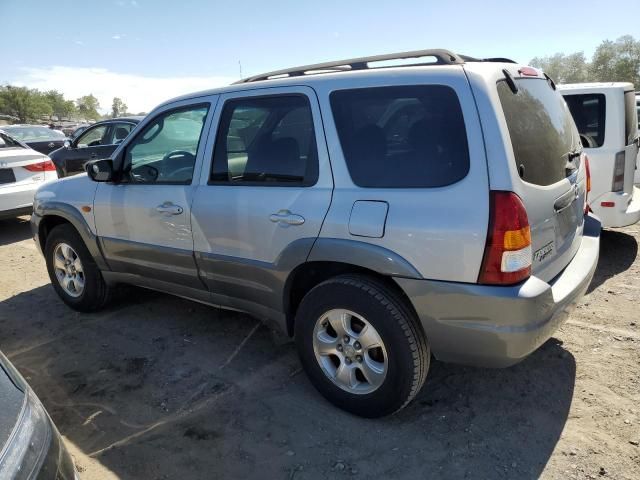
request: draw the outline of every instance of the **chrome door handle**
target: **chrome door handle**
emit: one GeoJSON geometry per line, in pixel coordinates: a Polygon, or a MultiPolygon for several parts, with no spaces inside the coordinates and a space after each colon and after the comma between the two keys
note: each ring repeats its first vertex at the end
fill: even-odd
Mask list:
{"type": "Polygon", "coordinates": [[[55,143],[54,142],[50,142],[48,145],[49,148],[53,148],[55,147],[55,143]]]}
{"type": "Polygon", "coordinates": [[[304,217],[292,213],[288,210],[284,209],[277,212],[278,213],[271,214],[269,218],[271,222],[277,223],[282,226],[295,225],[302,225],[305,221],[304,217]]]}
{"type": "Polygon", "coordinates": [[[183,208],[177,205],[168,202],[163,204],[156,207],[156,211],[157,211],[164,214],[171,215],[178,215],[182,213],[183,213],[183,208]]]}

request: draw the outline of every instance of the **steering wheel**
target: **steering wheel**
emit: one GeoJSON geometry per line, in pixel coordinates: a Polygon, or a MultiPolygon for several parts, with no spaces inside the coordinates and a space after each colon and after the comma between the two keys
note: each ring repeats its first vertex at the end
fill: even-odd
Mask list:
{"type": "MultiPolygon", "coordinates": [[[[176,150],[171,152],[170,152],[163,157],[162,163],[169,161],[174,158],[183,157],[185,158],[185,161],[190,161],[191,165],[178,168],[175,170],[171,171],[164,175],[161,175],[165,178],[173,178],[177,177],[176,180],[180,180],[180,174],[192,174],[195,163],[195,156],[190,152],[182,150],[176,150]]],[[[188,181],[188,178],[183,179],[188,181]]]]}
{"type": "Polygon", "coordinates": [[[595,141],[592,137],[582,134],[580,134],[581,143],[584,148],[593,148],[597,147],[597,145],[595,141]]]}

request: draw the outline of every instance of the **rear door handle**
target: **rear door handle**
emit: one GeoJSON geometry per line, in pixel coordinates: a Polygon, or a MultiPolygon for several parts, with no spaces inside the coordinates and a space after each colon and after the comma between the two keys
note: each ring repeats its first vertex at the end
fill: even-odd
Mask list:
{"type": "Polygon", "coordinates": [[[168,215],[178,215],[183,213],[183,208],[177,205],[175,205],[169,202],[165,202],[165,203],[156,207],[156,210],[160,213],[162,213],[168,215]]]}
{"type": "Polygon", "coordinates": [[[278,213],[271,214],[269,218],[271,222],[277,223],[282,226],[297,225],[302,225],[305,221],[304,217],[293,213],[288,210],[284,209],[277,212],[278,213]]]}

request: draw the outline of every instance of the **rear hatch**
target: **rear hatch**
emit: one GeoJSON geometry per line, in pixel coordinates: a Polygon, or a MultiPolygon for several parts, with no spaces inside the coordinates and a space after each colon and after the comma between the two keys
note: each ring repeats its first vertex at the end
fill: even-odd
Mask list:
{"type": "Polygon", "coordinates": [[[22,145],[3,133],[0,133],[0,190],[4,187],[11,187],[16,185],[37,182],[43,182],[47,177],[47,172],[42,168],[38,167],[49,158],[41,154],[22,145]]]}
{"type": "Polygon", "coordinates": [[[531,230],[532,274],[546,281],[550,281],[564,269],[579,249],[582,238],[586,184],[580,138],[570,113],[562,97],[549,80],[529,72],[528,76],[519,77],[515,76],[498,82],[497,87],[513,150],[512,168],[517,172],[514,190],[521,198],[526,209],[531,230]]]}

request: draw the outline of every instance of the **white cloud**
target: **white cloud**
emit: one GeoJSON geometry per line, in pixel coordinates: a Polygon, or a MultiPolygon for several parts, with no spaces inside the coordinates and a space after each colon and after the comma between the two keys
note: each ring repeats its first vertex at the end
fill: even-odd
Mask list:
{"type": "Polygon", "coordinates": [[[56,89],[62,92],[66,98],[74,100],[84,95],[92,94],[97,97],[100,103],[102,114],[110,110],[113,97],[120,97],[129,106],[129,111],[135,113],[143,111],[148,112],[160,103],[173,97],[192,92],[209,89],[230,84],[238,78],[222,76],[210,76],[154,77],[113,72],[103,68],[88,68],[57,66],[41,68],[23,68],[24,74],[10,83],[17,85],[44,90],[56,89]]]}
{"type": "Polygon", "coordinates": [[[123,36],[124,35],[116,34],[111,37],[111,38],[115,40],[120,40],[123,36]]]}
{"type": "Polygon", "coordinates": [[[84,45],[84,42],[81,40],[75,40],[74,42],[75,44],[80,46],[84,45]]]}

